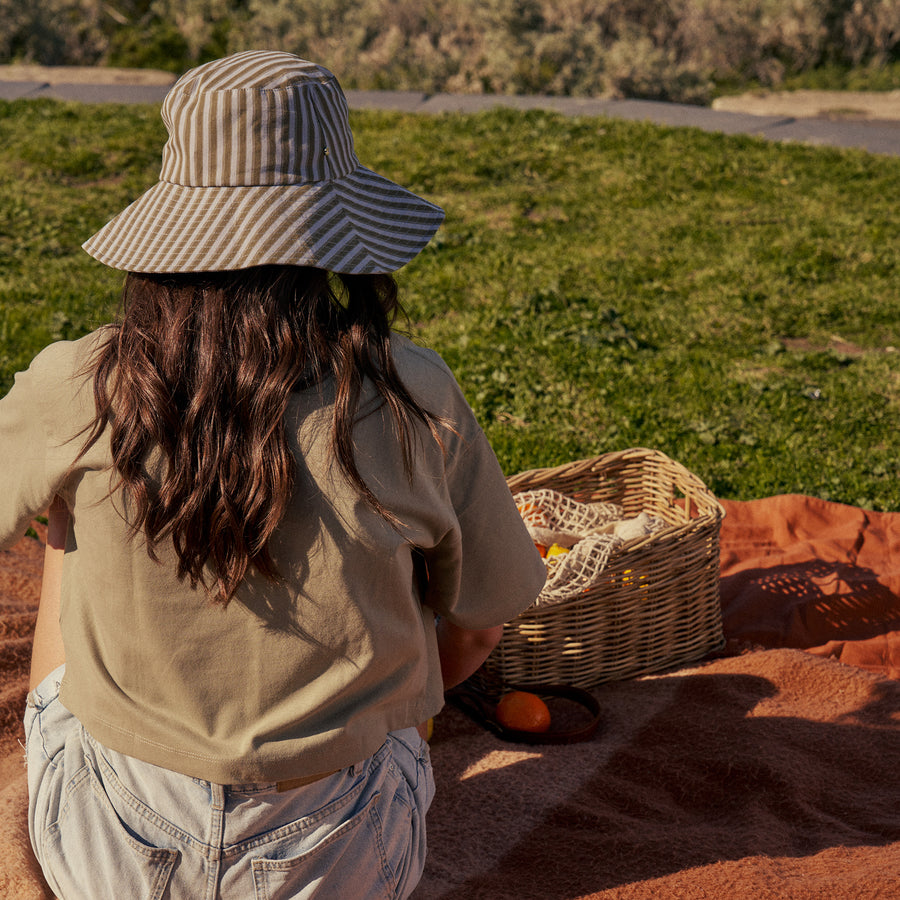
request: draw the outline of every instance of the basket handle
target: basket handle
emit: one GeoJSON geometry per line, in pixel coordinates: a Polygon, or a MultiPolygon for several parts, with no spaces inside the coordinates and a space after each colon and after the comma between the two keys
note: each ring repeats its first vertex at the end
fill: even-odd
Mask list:
{"type": "Polygon", "coordinates": [[[544,684],[516,685],[499,683],[488,690],[467,681],[447,691],[445,695],[447,702],[456,707],[478,724],[505,741],[541,745],[571,744],[590,740],[598,730],[601,717],[600,705],[597,699],[585,690],[571,685],[555,684],[544,684]],[[494,714],[498,694],[513,690],[570,700],[587,709],[591,717],[587,724],[578,728],[559,731],[533,732],[507,728],[499,723],[494,714]]]}

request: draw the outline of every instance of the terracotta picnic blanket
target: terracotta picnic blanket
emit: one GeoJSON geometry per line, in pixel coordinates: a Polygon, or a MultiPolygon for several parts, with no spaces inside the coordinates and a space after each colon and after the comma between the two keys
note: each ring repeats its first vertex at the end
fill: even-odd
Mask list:
{"type": "Polygon", "coordinates": [[[900,679],[900,514],[881,514],[801,496],[788,495],[741,503],[725,503],[727,515],[723,524],[721,550],[722,572],[721,590],[725,631],[733,648],[754,644],[770,648],[795,647],[893,678],[900,679]]]}
{"type": "MultiPolygon", "coordinates": [[[[600,733],[589,743],[549,747],[506,744],[449,707],[438,717],[432,749],[439,792],[429,817],[429,863],[414,900],[572,900],[582,898],[717,900],[783,898],[837,900],[900,898],[900,514],[878,514],[798,496],[781,496],[743,503],[727,502],[722,535],[722,601],[727,645],[725,654],[673,673],[602,685],[595,691],[604,713],[600,733]]],[[[42,554],[40,542],[28,539],[0,557],[0,876],[0,897],[45,897],[30,862],[22,815],[24,786],[18,738],[42,554]]]]}

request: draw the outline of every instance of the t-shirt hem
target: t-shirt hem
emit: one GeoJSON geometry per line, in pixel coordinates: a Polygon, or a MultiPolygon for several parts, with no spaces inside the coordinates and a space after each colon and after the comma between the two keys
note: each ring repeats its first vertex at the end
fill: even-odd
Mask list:
{"type": "Polygon", "coordinates": [[[138,735],[95,716],[83,718],[72,710],[90,736],[104,747],[170,771],[215,784],[263,784],[340,770],[364,761],[376,753],[383,744],[389,733],[416,726],[436,715],[443,706],[443,702],[434,711],[404,717],[373,733],[372,737],[354,740],[341,736],[312,749],[307,746],[296,754],[286,753],[275,755],[270,752],[265,756],[251,753],[240,757],[221,757],[168,746],[162,742],[138,735]]]}

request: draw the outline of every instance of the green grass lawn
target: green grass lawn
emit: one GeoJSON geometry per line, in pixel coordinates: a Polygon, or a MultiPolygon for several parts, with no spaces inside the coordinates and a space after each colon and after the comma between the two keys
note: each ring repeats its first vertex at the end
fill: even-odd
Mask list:
{"type": "MultiPolygon", "coordinates": [[[[455,371],[507,473],[633,446],[657,447],[695,471],[721,497],[742,499],[794,491],[875,509],[900,510],[900,466],[896,450],[900,380],[900,159],[596,118],[567,119],[551,113],[500,110],[474,115],[415,116],[371,111],[352,115],[359,156],[367,164],[445,207],[448,219],[428,249],[400,274],[413,335],[442,354],[455,371]]],[[[79,243],[156,180],[164,132],[156,107],[79,106],[47,101],[0,103],[0,392],[44,343],[81,334],[114,316],[121,276],[84,255],[79,243]]]]}

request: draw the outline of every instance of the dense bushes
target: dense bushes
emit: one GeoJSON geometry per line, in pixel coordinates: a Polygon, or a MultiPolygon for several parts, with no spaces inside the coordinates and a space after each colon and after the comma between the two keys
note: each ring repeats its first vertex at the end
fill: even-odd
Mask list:
{"type": "Polygon", "coordinates": [[[320,61],[337,71],[346,87],[405,89],[432,91],[635,96],[703,102],[724,85],[777,85],[792,75],[827,66],[839,69],[900,61],[900,4],[895,0],[108,0],[0,0],[0,61],[29,61],[47,64],[103,64],[149,66],[177,71],[234,50],[259,47],[287,49],[320,61]]]}

